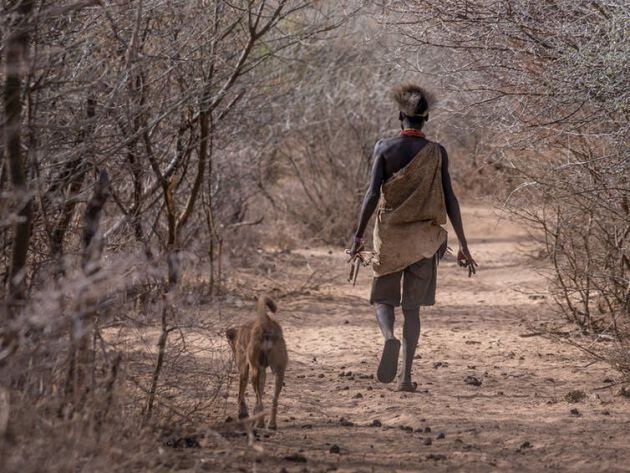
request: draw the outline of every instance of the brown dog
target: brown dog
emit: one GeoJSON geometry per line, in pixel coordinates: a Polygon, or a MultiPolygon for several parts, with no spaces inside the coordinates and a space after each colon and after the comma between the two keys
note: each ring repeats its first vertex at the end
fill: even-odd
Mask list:
{"type": "MultiPolygon", "coordinates": [[[[263,397],[266,375],[266,368],[270,367],[275,376],[275,386],[268,428],[273,429],[277,427],[276,420],[278,400],[283,384],[285,371],[288,363],[288,358],[285,341],[280,325],[267,314],[267,308],[275,313],[277,308],[275,303],[268,297],[259,297],[257,304],[257,319],[238,327],[228,328],[226,335],[235,357],[239,374],[239,385],[238,400],[239,408],[238,417],[243,418],[249,416],[245,400],[245,393],[248,375],[251,375],[251,382],[256,395],[254,414],[260,414],[263,410],[263,397]]],[[[264,426],[264,417],[262,416],[255,424],[259,427],[264,426]]]]}

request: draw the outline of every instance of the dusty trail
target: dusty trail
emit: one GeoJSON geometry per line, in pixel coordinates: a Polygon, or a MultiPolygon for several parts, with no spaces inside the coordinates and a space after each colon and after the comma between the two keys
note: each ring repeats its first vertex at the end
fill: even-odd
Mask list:
{"type": "MultiPolygon", "coordinates": [[[[208,447],[194,453],[208,471],[469,471],[630,471],[630,401],[618,395],[618,387],[599,389],[615,378],[615,373],[601,363],[594,364],[577,350],[537,336],[523,337],[548,312],[546,300],[540,297],[545,284],[534,271],[526,269],[518,246],[528,241],[526,234],[513,224],[499,221],[491,209],[467,207],[464,215],[471,248],[481,267],[477,278],[467,279],[451,258],[440,266],[437,305],[421,312],[422,334],[413,377],[420,384],[417,394],[397,393],[373,379],[382,341],[368,302],[369,271],[363,271],[355,288],[345,282],[344,255],[339,250],[311,249],[292,254],[291,258],[304,257],[310,268],[329,274],[331,281],[314,294],[280,301],[280,315],[290,350],[291,363],[281,402],[278,433],[262,432],[253,449],[242,436],[209,441],[208,447]],[[587,398],[571,405],[564,398],[572,390],[582,390],[587,398]],[[464,383],[467,375],[482,381],[480,387],[464,383]],[[526,293],[514,291],[518,287],[529,289],[526,293]]],[[[299,270],[300,265],[287,266],[285,270],[299,270]]],[[[228,402],[235,410],[233,395],[228,402]]]]}

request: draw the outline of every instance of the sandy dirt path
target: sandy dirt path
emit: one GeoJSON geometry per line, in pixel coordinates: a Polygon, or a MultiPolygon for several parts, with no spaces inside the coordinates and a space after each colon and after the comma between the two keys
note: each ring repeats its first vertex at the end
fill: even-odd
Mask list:
{"type": "MultiPolygon", "coordinates": [[[[278,432],[261,431],[251,447],[246,438],[231,434],[207,442],[205,447],[194,453],[197,465],[208,471],[337,471],[341,472],[482,471],[630,471],[630,401],[618,394],[619,386],[606,387],[616,379],[616,374],[602,363],[594,363],[576,349],[538,336],[524,336],[549,316],[548,302],[543,296],[545,283],[535,271],[525,268],[525,258],[518,248],[527,243],[527,234],[516,226],[500,219],[494,211],[481,207],[465,207],[464,216],[472,252],[480,264],[478,276],[469,280],[451,258],[440,265],[437,304],[421,312],[422,334],[413,376],[419,385],[417,394],[397,393],[374,379],[382,341],[368,299],[370,271],[363,271],[355,288],[345,282],[344,254],[338,250],[308,249],[286,256],[306,261],[305,266],[326,276],[329,281],[312,294],[281,299],[278,317],[283,325],[291,359],[280,409],[278,432]],[[566,394],[575,390],[583,391],[585,398],[575,403],[567,402],[566,394]],[[469,375],[481,381],[480,387],[464,383],[469,375]]],[[[235,411],[235,399],[231,395],[228,406],[235,411]]],[[[296,273],[305,265],[294,264],[296,273]]],[[[397,320],[397,334],[403,328],[397,320]]]]}

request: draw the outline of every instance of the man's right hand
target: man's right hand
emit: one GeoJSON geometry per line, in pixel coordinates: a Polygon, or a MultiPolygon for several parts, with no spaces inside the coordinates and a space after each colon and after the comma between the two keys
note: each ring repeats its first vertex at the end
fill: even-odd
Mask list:
{"type": "Polygon", "coordinates": [[[353,241],[350,247],[349,254],[351,258],[364,249],[364,245],[363,241],[357,241],[357,240],[353,238],[353,241]]]}

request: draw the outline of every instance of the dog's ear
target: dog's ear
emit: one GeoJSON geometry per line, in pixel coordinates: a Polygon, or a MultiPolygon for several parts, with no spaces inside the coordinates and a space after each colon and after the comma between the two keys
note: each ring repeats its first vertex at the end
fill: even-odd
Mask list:
{"type": "Polygon", "coordinates": [[[226,331],[226,336],[229,341],[232,342],[235,340],[237,333],[237,332],[236,328],[231,327],[233,328],[228,328],[226,331]]]}

